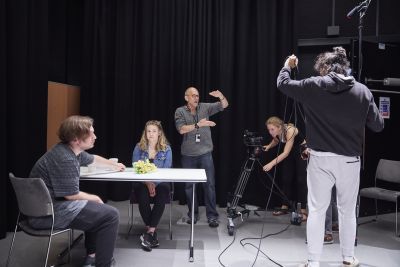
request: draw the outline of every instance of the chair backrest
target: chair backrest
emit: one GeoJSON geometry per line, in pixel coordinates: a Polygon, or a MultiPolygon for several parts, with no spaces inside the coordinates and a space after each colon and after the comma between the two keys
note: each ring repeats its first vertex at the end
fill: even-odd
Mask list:
{"type": "Polygon", "coordinates": [[[21,213],[27,216],[33,217],[37,217],[48,216],[53,214],[53,206],[51,197],[49,192],[44,182],[41,178],[24,178],[16,177],[10,172],[9,176],[16,195],[17,200],[19,209],[21,213]]]}
{"type": "Polygon", "coordinates": [[[375,178],[378,179],[390,182],[396,183],[400,183],[400,161],[396,161],[383,159],[380,159],[380,160],[377,167],[375,178]]]}

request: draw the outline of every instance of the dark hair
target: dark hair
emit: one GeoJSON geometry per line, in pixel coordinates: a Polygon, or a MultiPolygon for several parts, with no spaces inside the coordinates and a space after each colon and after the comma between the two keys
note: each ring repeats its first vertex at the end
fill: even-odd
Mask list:
{"type": "Polygon", "coordinates": [[[314,68],[320,75],[325,75],[329,73],[329,72],[333,72],[347,76],[350,64],[347,58],[346,54],[346,50],[342,47],[334,47],[332,52],[326,52],[322,53],[317,56],[314,68]]]}
{"type": "Polygon", "coordinates": [[[75,138],[80,139],[84,139],[90,135],[90,130],[93,125],[93,119],[89,117],[85,116],[74,115],[65,119],[61,124],[59,128],[58,133],[59,138],[62,143],[68,143],[74,140],[75,138]]]}

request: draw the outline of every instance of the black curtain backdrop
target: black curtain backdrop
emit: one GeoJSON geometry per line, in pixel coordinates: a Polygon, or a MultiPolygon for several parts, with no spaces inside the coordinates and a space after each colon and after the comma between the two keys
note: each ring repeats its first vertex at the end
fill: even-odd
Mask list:
{"type": "Polygon", "coordinates": [[[18,210],[13,190],[8,180],[8,171],[20,176],[27,176],[35,161],[46,151],[47,103],[47,0],[0,0],[0,110],[1,144],[0,157],[0,238],[4,237],[7,230],[13,229],[18,210]]]}
{"type": "MultiPolygon", "coordinates": [[[[7,170],[6,157],[7,143],[6,139],[7,135],[5,130],[7,125],[7,113],[6,104],[7,92],[5,89],[7,84],[6,79],[6,60],[0,60],[0,128],[3,130],[0,130],[0,153],[1,157],[0,164],[0,191],[0,218],[6,218],[6,205],[7,207],[6,198],[7,191],[6,188],[7,184],[7,180],[5,179],[7,170]]],[[[6,17],[5,0],[0,0],[0,40],[6,40],[6,17]]],[[[0,239],[4,238],[6,233],[6,225],[7,221],[3,219],[0,219],[0,239]]],[[[6,58],[6,45],[4,41],[0,41],[0,58],[6,58]]]]}
{"type": "MultiPolygon", "coordinates": [[[[284,98],[276,91],[276,78],[286,56],[294,52],[293,15],[293,1],[193,0],[117,0],[86,0],[84,8],[84,28],[83,33],[81,114],[92,116],[95,120],[95,131],[98,138],[93,153],[110,157],[118,157],[126,166],[131,166],[131,155],[135,144],[139,139],[146,121],[152,119],[160,120],[173,149],[174,167],[180,167],[180,148],[181,138],[174,126],[174,113],[176,108],[184,104],[184,91],[191,84],[199,89],[201,102],[217,101],[207,93],[218,88],[229,100],[230,105],[225,111],[210,118],[218,124],[212,130],[214,145],[214,160],[216,168],[216,179],[217,201],[220,206],[225,206],[228,192],[233,190],[240,173],[240,168],[246,157],[246,150],[242,140],[243,131],[247,129],[267,135],[264,125],[266,118],[272,115],[283,115],[284,98]]],[[[82,185],[85,190],[98,193],[104,198],[122,200],[127,198],[131,187],[124,184],[88,182],[82,185]]],[[[267,191],[254,176],[248,185],[247,199],[262,205],[266,203],[267,191]]],[[[255,174],[263,183],[267,183],[267,177],[257,169],[255,174]]],[[[177,190],[182,192],[182,185],[177,184],[177,190]]],[[[178,193],[178,198],[184,202],[183,195],[178,193]]]]}

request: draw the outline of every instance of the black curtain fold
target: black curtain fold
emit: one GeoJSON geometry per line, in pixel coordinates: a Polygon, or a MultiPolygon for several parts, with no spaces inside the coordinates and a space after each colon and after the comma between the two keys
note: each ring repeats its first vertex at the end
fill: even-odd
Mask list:
{"type": "MultiPolygon", "coordinates": [[[[81,113],[95,118],[95,129],[98,139],[92,152],[111,157],[117,157],[125,164],[130,166],[133,147],[140,137],[145,122],[150,119],[161,120],[165,131],[173,149],[174,167],[180,167],[180,149],[181,137],[174,128],[174,109],[184,104],[184,90],[191,84],[199,89],[201,100],[205,102],[216,101],[207,93],[216,89],[221,90],[230,102],[229,109],[211,118],[218,124],[212,129],[214,144],[214,157],[216,169],[217,202],[223,207],[226,203],[227,193],[232,190],[240,172],[240,167],[246,156],[246,149],[242,142],[242,134],[246,128],[266,135],[264,124],[266,118],[272,115],[282,115],[283,98],[276,90],[276,77],[285,57],[294,50],[292,7],[293,1],[287,1],[195,0],[143,0],[131,1],[87,0],[84,7],[84,17],[81,113]]],[[[85,184],[88,189],[115,200],[127,198],[130,188],[121,184],[96,184],[85,184]]],[[[250,197],[256,202],[265,203],[266,190],[260,190],[258,181],[254,178],[255,187],[260,193],[250,197]]],[[[263,174],[255,172],[259,179],[266,179],[263,174]]]]}
{"type": "MultiPolygon", "coordinates": [[[[7,95],[7,90],[4,89],[7,88],[7,79],[6,75],[7,73],[6,60],[0,60],[0,128],[2,129],[0,132],[0,146],[2,151],[5,151],[0,153],[0,198],[0,218],[7,218],[6,217],[7,197],[8,193],[7,188],[7,163],[6,152],[8,148],[7,145],[7,135],[5,130],[7,126],[7,101],[6,103],[7,95]]],[[[6,40],[6,4],[5,0],[0,0],[0,40],[6,40]]],[[[1,219],[0,222],[0,239],[4,238],[6,234],[7,224],[7,220],[1,219]]],[[[0,58],[5,59],[7,54],[7,47],[5,41],[0,41],[0,58]]]]}
{"type": "Polygon", "coordinates": [[[18,209],[15,199],[13,190],[9,182],[8,173],[12,172],[18,176],[27,176],[34,163],[46,150],[47,106],[47,21],[48,8],[46,0],[24,0],[10,1],[0,0],[0,55],[1,59],[0,68],[0,102],[1,110],[0,121],[1,125],[0,176],[0,206],[1,217],[0,232],[0,238],[5,236],[6,231],[13,229],[18,209]]]}

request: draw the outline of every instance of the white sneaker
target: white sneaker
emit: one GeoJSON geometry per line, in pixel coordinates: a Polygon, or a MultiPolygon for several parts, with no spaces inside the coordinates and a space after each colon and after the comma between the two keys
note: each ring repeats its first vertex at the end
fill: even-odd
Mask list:
{"type": "Polygon", "coordinates": [[[298,265],[298,267],[319,267],[319,262],[315,262],[305,261],[307,262],[298,265]]]}
{"type": "Polygon", "coordinates": [[[358,259],[354,257],[353,256],[353,261],[351,262],[343,261],[343,265],[341,266],[346,267],[359,267],[360,265],[360,263],[358,259]]]}

